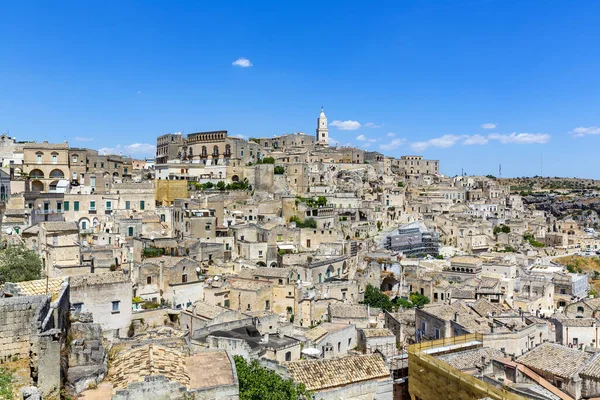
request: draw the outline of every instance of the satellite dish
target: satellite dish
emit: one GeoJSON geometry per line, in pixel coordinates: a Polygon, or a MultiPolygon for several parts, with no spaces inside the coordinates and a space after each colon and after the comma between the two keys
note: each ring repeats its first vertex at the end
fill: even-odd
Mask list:
{"type": "Polygon", "coordinates": [[[200,273],[201,272],[201,268],[199,267],[197,267],[196,270],[197,273],[200,273]]]}
{"type": "Polygon", "coordinates": [[[218,281],[219,280],[219,276],[215,276],[214,279],[214,281],[218,281]]]}
{"type": "Polygon", "coordinates": [[[154,236],[151,236],[150,239],[153,240],[155,239],[154,236]]]}

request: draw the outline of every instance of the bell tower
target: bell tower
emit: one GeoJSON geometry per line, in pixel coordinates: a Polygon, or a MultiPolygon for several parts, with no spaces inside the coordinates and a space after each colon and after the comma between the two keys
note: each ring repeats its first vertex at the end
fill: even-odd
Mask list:
{"type": "Polygon", "coordinates": [[[316,144],[319,145],[328,146],[328,132],[327,119],[322,106],[322,109],[317,121],[316,138],[316,144]]]}

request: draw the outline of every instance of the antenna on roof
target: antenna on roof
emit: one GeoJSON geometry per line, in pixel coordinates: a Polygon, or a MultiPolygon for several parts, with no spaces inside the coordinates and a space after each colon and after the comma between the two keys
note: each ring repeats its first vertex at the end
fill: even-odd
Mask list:
{"type": "Polygon", "coordinates": [[[500,175],[497,177],[501,178],[502,174],[502,167],[500,163],[499,166],[499,173],[498,175],[500,175]]]}

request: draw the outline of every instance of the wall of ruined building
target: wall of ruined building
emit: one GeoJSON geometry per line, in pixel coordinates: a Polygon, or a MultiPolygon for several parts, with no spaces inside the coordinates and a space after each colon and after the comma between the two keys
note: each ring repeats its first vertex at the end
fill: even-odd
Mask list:
{"type": "Polygon", "coordinates": [[[159,375],[157,376],[146,376],[144,382],[136,382],[131,384],[125,389],[121,389],[116,391],[112,398],[114,400],[146,400],[150,399],[157,400],[185,400],[189,398],[186,387],[176,382],[172,382],[165,377],[159,375]]]}
{"type": "Polygon", "coordinates": [[[209,349],[223,349],[233,356],[240,356],[248,360],[256,359],[257,355],[256,353],[245,340],[233,338],[225,337],[218,337],[209,335],[206,340],[206,342],[208,345],[209,349]]]}
{"type": "Polygon", "coordinates": [[[0,299],[0,363],[7,362],[14,358],[22,358],[29,357],[31,344],[41,327],[44,319],[50,306],[50,302],[46,296],[30,296],[16,297],[0,299]]]}
{"type": "Polygon", "coordinates": [[[219,324],[210,325],[196,330],[196,327],[193,327],[193,333],[192,338],[197,340],[197,339],[205,337],[211,333],[217,331],[228,331],[237,328],[249,325],[252,325],[252,318],[246,318],[232,321],[219,324]]]}
{"type": "Polygon", "coordinates": [[[92,385],[99,383],[107,374],[107,353],[106,349],[102,344],[102,331],[100,325],[96,323],[86,322],[76,322],[71,325],[70,335],[71,341],[68,361],[67,384],[69,389],[78,394],[92,385]]]}

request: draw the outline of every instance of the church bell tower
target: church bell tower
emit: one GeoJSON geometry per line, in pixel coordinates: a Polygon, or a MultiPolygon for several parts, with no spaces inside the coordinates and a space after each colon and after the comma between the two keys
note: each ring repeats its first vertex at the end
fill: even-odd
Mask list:
{"type": "Polygon", "coordinates": [[[316,138],[316,144],[319,145],[328,146],[328,132],[327,119],[322,106],[322,109],[317,121],[316,138]]]}

